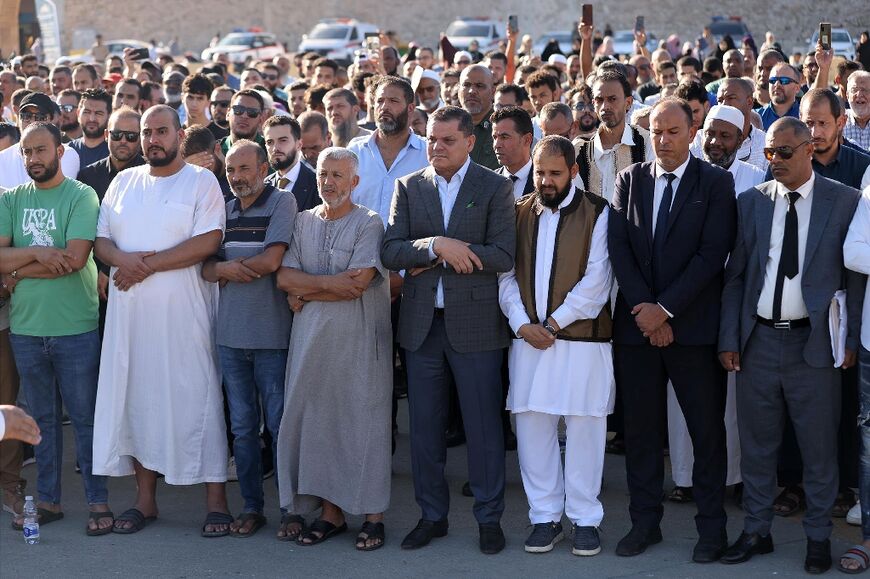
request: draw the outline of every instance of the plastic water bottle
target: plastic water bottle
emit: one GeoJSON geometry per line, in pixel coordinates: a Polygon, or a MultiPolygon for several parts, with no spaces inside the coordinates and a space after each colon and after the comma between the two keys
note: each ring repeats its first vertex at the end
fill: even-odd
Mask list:
{"type": "Polygon", "coordinates": [[[27,544],[39,544],[40,534],[38,518],[38,511],[32,496],[25,496],[26,500],[23,511],[24,516],[23,533],[24,539],[27,544]]]}

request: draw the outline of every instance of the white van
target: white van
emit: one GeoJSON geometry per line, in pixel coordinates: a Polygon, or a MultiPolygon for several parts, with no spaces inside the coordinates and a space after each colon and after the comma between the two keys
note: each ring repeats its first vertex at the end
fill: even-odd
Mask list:
{"type": "Polygon", "coordinates": [[[319,21],[308,34],[303,35],[302,40],[298,47],[298,52],[316,52],[325,57],[347,64],[351,62],[355,50],[359,49],[363,46],[365,33],[378,32],[379,28],[375,25],[347,18],[330,18],[319,21]]]}

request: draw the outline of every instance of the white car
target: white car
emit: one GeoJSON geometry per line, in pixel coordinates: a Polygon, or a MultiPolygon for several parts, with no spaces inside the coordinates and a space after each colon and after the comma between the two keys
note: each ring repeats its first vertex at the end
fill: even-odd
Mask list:
{"type": "Polygon", "coordinates": [[[325,57],[344,63],[348,63],[353,59],[354,51],[363,47],[366,33],[376,33],[380,29],[373,24],[360,22],[353,19],[341,18],[321,19],[308,34],[304,34],[298,48],[298,52],[316,52],[325,57]]]}
{"type": "Polygon", "coordinates": [[[216,53],[226,53],[231,63],[242,66],[252,60],[269,60],[278,55],[285,53],[285,48],[276,38],[274,34],[263,32],[233,32],[223,37],[215,47],[204,49],[200,57],[207,62],[212,60],[212,55],[216,53]]]}
{"type": "Polygon", "coordinates": [[[484,54],[491,50],[497,49],[500,41],[507,40],[502,36],[506,26],[505,22],[472,18],[461,18],[452,22],[448,27],[445,33],[452,46],[459,50],[468,50],[470,43],[475,39],[478,43],[480,52],[484,54]]]}
{"type": "MultiPolygon", "coordinates": [[[[844,28],[832,28],[831,33],[831,45],[835,56],[841,56],[849,60],[855,60],[855,44],[848,30],[844,28]]],[[[815,52],[819,34],[817,29],[809,41],[808,48],[808,52],[815,52]]]]}
{"type": "MultiPolygon", "coordinates": [[[[125,48],[131,48],[136,49],[145,48],[149,49],[150,55],[152,58],[154,55],[154,51],[150,44],[142,41],[131,39],[120,39],[118,40],[112,40],[103,42],[103,46],[108,50],[108,54],[122,56],[125,48]]],[[[87,54],[91,54],[89,50],[87,54]]]]}

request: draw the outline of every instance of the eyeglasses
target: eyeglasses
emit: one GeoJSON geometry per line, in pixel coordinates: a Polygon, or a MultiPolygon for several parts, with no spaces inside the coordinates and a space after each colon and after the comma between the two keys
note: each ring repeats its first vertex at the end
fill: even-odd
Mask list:
{"type": "Polygon", "coordinates": [[[789,77],[779,76],[781,77],[775,77],[771,76],[773,77],[769,77],[769,84],[771,85],[779,83],[783,86],[787,86],[793,83],[797,83],[796,80],[789,77]]]}
{"type": "Polygon", "coordinates": [[[771,148],[767,147],[763,149],[764,157],[770,162],[772,162],[775,155],[777,155],[784,160],[788,160],[792,158],[796,150],[800,147],[812,141],[806,140],[795,147],[787,146],[783,146],[771,148]]]}
{"type": "Polygon", "coordinates": [[[136,142],[139,138],[139,132],[131,131],[127,131],[113,130],[109,132],[111,140],[118,141],[126,140],[126,141],[131,143],[136,142]]]}
{"type": "Polygon", "coordinates": [[[590,103],[588,104],[584,102],[577,102],[572,106],[572,110],[578,111],[582,111],[587,110],[594,111],[594,105],[590,103]]]}
{"type": "Polygon", "coordinates": [[[77,107],[76,105],[68,104],[61,104],[63,105],[58,105],[61,112],[65,113],[69,113],[74,111],[77,107]]]}
{"type": "Polygon", "coordinates": [[[26,121],[33,121],[42,122],[51,120],[51,115],[42,113],[19,112],[19,116],[21,120],[26,121]]]}
{"type": "Polygon", "coordinates": [[[231,107],[232,112],[236,115],[242,115],[246,114],[249,118],[253,119],[259,117],[262,111],[256,108],[251,108],[240,105],[235,105],[231,107]]]}
{"type": "Polygon", "coordinates": [[[212,101],[211,104],[212,105],[216,107],[226,108],[230,106],[230,101],[226,100],[222,101],[212,101]]]}

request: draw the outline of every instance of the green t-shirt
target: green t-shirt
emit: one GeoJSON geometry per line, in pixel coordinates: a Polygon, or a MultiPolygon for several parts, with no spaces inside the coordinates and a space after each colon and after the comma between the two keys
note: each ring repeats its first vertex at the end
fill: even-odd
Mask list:
{"type": "MultiPolygon", "coordinates": [[[[19,186],[0,195],[0,237],[11,237],[13,247],[50,246],[66,248],[69,240],[94,240],[99,212],[99,199],[92,188],[67,177],[59,186],[51,189],[38,189],[32,182],[19,186]]],[[[10,329],[13,334],[42,337],[68,336],[94,331],[98,325],[98,297],[96,285],[97,273],[93,257],[89,255],[86,265],[79,271],[54,279],[20,279],[11,298],[10,329]]]]}

